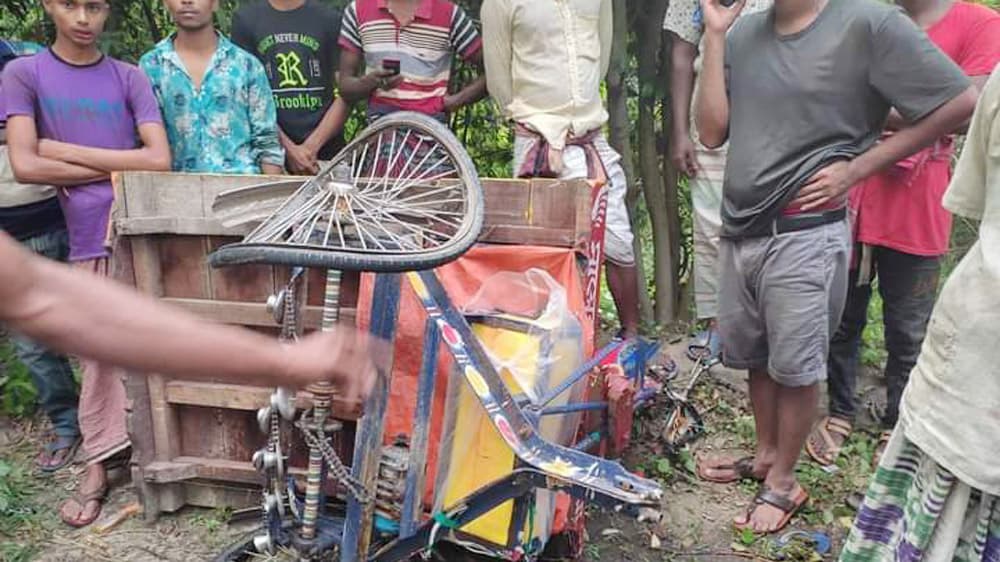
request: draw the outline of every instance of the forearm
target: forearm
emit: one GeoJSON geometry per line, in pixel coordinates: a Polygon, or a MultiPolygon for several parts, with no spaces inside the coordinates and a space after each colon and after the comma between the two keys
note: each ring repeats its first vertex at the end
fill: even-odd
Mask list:
{"type": "MultiPolygon", "coordinates": [[[[321,121],[316,128],[303,143],[315,152],[317,152],[333,138],[342,131],[349,109],[347,104],[341,97],[337,97],[325,113],[321,121]]],[[[282,144],[285,144],[283,139],[282,144]]]]}
{"type": "Polygon", "coordinates": [[[341,73],[340,93],[347,102],[354,103],[366,99],[377,84],[372,76],[368,75],[360,76],[346,75],[341,73]]]}
{"type": "Polygon", "coordinates": [[[150,147],[122,150],[107,149],[67,143],[59,143],[64,146],[59,152],[59,159],[69,163],[88,167],[108,173],[119,171],[139,170],[150,171],[169,171],[171,165],[169,154],[165,154],[150,147]]]}
{"type": "Polygon", "coordinates": [[[453,97],[452,108],[453,110],[476,102],[485,97],[486,91],[486,78],[485,73],[481,73],[477,78],[452,96],[453,97]]]}
{"type": "Polygon", "coordinates": [[[91,168],[31,154],[20,154],[16,156],[12,153],[10,158],[15,177],[18,182],[62,186],[72,186],[86,184],[109,178],[109,173],[91,168]]]}
{"type": "Polygon", "coordinates": [[[972,86],[967,90],[918,122],[903,128],[874,146],[851,162],[850,174],[855,183],[876,173],[909,156],[932,143],[937,139],[966,124],[975,106],[977,95],[976,87],[972,86]]]}
{"type": "Polygon", "coordinates": [[[675,36],[673,40],[671,70],[671,91],[672,127],[674,135],[678,137],[690,137],[690,114],[695,78],[693,63],[697,50],[695,46],[675,36]]]}
{"type": "Polygon", "coordinates": [[[195,378],[209,378],[233,383],[266,385],[288,373],[289,362],[282,346],[277,341],[265,336],[221,325],[209,324],[189,314],[144,297],[119,284],[93,276],[83,279],[81,274],[59,264],[23,259],[18,268],[30,281],[30,287],[19,300],[15,311],[5,311],[4,318],[16,326],[18,331],[44,342],[59,350],[146,372],[162,372],[195,378]],[[146,345],[120,345],[122,341],[134,340],[138,336],[146,345]]]}
{"type": "Polygon", "coordinates": [[[729,119],[730,110],[725,78],[725,33],[709,32],[705,36],[705,52],[703,56],[703,65],[698,92],[695,103],[695,118],[700,140],[706,147],[716,148],[724,144],[728,137],[729,119]]]}

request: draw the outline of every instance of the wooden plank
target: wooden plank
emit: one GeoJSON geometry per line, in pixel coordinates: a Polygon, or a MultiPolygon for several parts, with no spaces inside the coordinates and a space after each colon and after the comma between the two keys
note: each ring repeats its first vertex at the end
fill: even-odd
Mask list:
{"type": "MultiPolygon", "coordinates": [[[[222,323],[249,326],[277,327],[273,317],[267,310],[264,303],[254,303],[197,299],[165,298],[165,302],[182,308],[203,317],[222,323]]],[[[321,323],[322,308],[315,306],[305,306],[303,310],[303,320],[305,329],[318,329],[321,323]]],[[[341,309],[341,317],[347,322],[353,322],[357,311],[353,308],[341,309]]]]}
{"type": "MultiPolygon", "coordinates": [[[[246,411],[254,411],[269,404],[272,389],[253,386],[175,380],[168,383],[165,388],[165,400],[172,404],[246,411]]],[[[333,405],[334,417],[345,420],[355,420],[360,416],[361,403],[335,399],[333,405]]],[[[301,410],[312,406],[311,394],[303,391],[298,393],[296,399],[296,407],[301,410]]]]}
{"type": "Polygon", "coordinates": [[[494,244],[507,244],[526,245],[549,246],[565,248],[575,248],[578,243],[578,235],[574,230],[568,229],[563,230],[540,228],[529,226],[492,226],[484,228],[484,234],[483,238],[494,244]]]}
{"type": "MultiPolygon", "coordinates": [[[[216,195],[224,191],[271,181],[289,180],[283,177],[137,172],[115,174],[116,190],[121,192],[123,201],[116,208],[116,229],[123,235],[162,233],[242,236],[247,233],[248,226],[228,228],[212,217],[211,205],[216,195]]],[[[481,181],[484,193],[486,227],[513,226],[532,226],[546,228],[574,227],[589,231],[589,221],[566,222],[572,215],[589,217],[589,185],[583,180],[566,181],[549,179],[520,180],[502,179],[485,179],[481,181]]],[[[487,229],[483,242],[498,242],[489,237],[487,229]]]]}
{"type": "Polygon", "coordinates": [[[136,237],[131,240],[133,267],[136,285],[139,290],[151,296],[158,297],[163,296],[163,288],[158,249],[158,241],[151,237],[136,237]]]}
{"type": "MultiPolygon", "coordinates": [[[[267,297],[275,292],[272,267],[263,265],[249,265],[220,268],[211,268],[210,273],[213,290],[212,299],[221,300],[251,302],[266,302],[267,297]]],[[[223,238],[209,237],[209,252],[213,251],[219,247],[231,241],[223,238]]]]}
{"type": "Polygon", "coordinates": [[[226,227],[220,221],[210,218],[184,217],[138,217],[118,219],[115,223],[116,234],[123,236],[131,236],[149,234],[207,235],[222,236],[244,236],[250,233],[254,225],[245,225],[226,227]]]}
{"type": "Polygon", "coordinates": [[[197,466],[189,463],[169,462],[157,461],[146,465],[143,478],[147,482],[158,484],[164,484],[184,481],[196,478],[198,475],[197,466]]]}
{"type": "Polygon", "coordinates": [[[252,458],[253,452],[264,446],[268,437],[259,430],[255,412],[198,406],[171,404],[183,421],[180,427],[181,441],[181,451],[179,456],[199,456],[218,459],[248,460],[252,458]]]}
{"type": "Polygon", "coordinates": [[[158,236],[160,259],[161,280],[163,287],[163,297],[204,299],[209,297],[209,275],[207,269],[205,239],[200,236],[158,236]]]}

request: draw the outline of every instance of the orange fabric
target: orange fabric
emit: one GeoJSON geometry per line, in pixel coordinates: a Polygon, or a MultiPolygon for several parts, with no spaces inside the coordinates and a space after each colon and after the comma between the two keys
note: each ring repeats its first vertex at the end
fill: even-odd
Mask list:
{"type": "MultiPolygon", "coordinates": [[[[477,245],[459,259],[435,270],[454,305],[460,310],[476,295],[482,283],[495,274],[504,271],[522,272],[535,267],[546,271],[565,289],[570,308],[579,320],[584,330],[585,358],[593,355],[593,325],[586,321],[583,288],[575,253],[570,249],[534,246],[477,245]]],[[[420,301],[403,277],[394,350],[394,361],[384,433],[387,444],[399,435],[410,435],[418,388],[419,369],[422,359],[426,315],[420,301]]],[[[442,347],[439,351],[435,391],[432,408],[424,501],[429,505],[433,503],[433,490],[436,474],[439,447],[441,441],[448,376],[451,371],[451,356],[442,347]]],[[[370,321],[375,274],[362,274],[359,294],[357,320],[359,327],[368,328],[370,321]]],[[[526,305],[514,295],[496,295],[505,308],[517,310],[526,305]],[[510,302],[501,302],[505,296],[510,302]]]]}

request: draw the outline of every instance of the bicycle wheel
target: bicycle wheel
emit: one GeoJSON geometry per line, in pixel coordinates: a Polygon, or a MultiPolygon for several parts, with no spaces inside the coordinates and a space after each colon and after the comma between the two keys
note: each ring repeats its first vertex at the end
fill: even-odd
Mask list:
{"type": "Polygon", "coordinates": [[[224,246],[209,256],[213,266],[259,263],[347,270],[394,272],[428,269],[457,258],[475,242],[483,223],[483,196],[476,169],[461,144],[445,126],[428,116],[411,112],[398,112],[377,120],[344,149],[315,177],[305,182],[284,204],[240,242],[224,246]]]}

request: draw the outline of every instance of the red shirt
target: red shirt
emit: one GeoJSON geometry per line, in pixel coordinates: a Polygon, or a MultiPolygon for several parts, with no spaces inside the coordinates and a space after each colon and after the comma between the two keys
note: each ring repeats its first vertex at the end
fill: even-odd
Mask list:
{"type": "Polygon", "coordinates": [[[403,82],[396,87],[388,90],[376,88],[369,97],[369,114],[385,114],[397,110],[409,110],[431,115],[444,116],[444,101],[449,82],[453,55],[457,54],[465,60],[469,60],[481,50],[482,42],[475,25],[462,8],[447,0],[421,0],[416,9],[413,21],[403,27],[390,12],[386,0],[355,0],[348,5],[343,16],[339,46],[350,51],[363,53],[368,71],[382,68],[382,61],[388,59],[398,61],[403,82]]]}
{"type": "MultiPolygon", "coordinates": [[[[942,139],[935,146],[899,163],[889,170],[865,180],[851,191],[850,206],[857,211],[855,234],[857,242],[886,247],[913,255],[938,256],[948,252],[952,217],[943,207],[941,201],[950,181],[952,148],[952,139],[942,139]]],[[[1000,61],[1000,14],[984,6],[958,0],[943,18],[926,31],[930,39],[970,76],[989,75],[1000,61]]]]}

